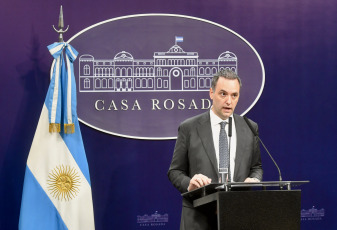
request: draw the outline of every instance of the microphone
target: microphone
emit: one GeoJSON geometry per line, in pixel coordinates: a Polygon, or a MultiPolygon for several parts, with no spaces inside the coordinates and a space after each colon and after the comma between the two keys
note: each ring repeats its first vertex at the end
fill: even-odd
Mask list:
{"type": "Polygon", "coordinates": [[[269,152],[265,145],[264,145],[262,141],[259,137],[257,132],[255,131],[247,117],[243,116],[245,117],[243,117],[246,123],[247,124],[254,135],[255,136],[257,137],[259,141],[262,145],[266,151],[276,167],[278,171],[279,175],[279,181],[282,181],[281,172],[277,164],[270,153],[269,152]]]}
{"type": "Polygon", "coordinates": [[[229,121],[228,132],[228,136],[231,137],[232,135],[232,117],[229,117],[229,121]]]}
{"type": "MultiPolygon", "coordinates": [[[[232,129],[232,117],[229,117],[228,124],[228,129],[229,145],[229,157],[230,155],[231,145],[232,129]]],[[[231,178],[230,167],[229,167],[228,182],[231,182],[231,178]]]]}

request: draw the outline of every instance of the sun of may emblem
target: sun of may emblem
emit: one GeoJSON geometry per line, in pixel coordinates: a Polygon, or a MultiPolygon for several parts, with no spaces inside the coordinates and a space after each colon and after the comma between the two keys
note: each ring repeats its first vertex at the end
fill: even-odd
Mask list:
{"type": "Polygon", "coordinates": [[[68,166],[60,165],[62,166],[58,166],[52,170],[49,174],[47,182],[48,186],[48,190],[50,191],[52,196],[57,199],[62,201],[63,200],[68,201],[72,199],[78,194],[80,185],[80,178],[77,173],[75,169],[68,166]]]}

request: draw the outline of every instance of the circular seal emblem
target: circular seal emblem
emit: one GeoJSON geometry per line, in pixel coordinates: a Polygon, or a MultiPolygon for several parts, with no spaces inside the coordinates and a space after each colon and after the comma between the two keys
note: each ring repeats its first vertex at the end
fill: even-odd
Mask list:
{"type": "Polygon", "coordinates": [[[78,193],[79,192],[80,178],[78,174],[75,169],[70,167],[71,166],[64,166],[62,165],[55,168],[49,173],[48,180],[48,189],[53,197],[57,199],[62,201],[63,200],[68,201],[74,198],[78,193]]]}
{"type": "Polygon", "coordinates": [[[242,80],[243,84],[240,94],[240,100],[236,108],[235,113],[243,115],[251,109],[259,98],[263,90],[265,78],[263,64],[260,57],[252,45],[237,33],[219,24],[204,19],[181,15],[163,14],[142,14],[115,18],[90,26],[72,37],[69,41],[80,54],[74,68],[77,82],[78,114],[80,121],[98,130],[115,135],[132,138],[143,139],[175,139],[177,134],[177,128],[182,121],[210,109],[212,103],[209,97],[209,91],[213,75],[223,69],[229,69],[236,72],[242,80]]]}

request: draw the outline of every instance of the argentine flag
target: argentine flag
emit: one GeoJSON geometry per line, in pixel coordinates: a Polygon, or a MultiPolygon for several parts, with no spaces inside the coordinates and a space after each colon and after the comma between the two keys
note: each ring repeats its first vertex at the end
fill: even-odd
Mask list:
{"type": "Polygon", "coordinates": [[[183,42],[183,37],[181,36],[175,36],[175,43],[179,42],[183,42]]]}
{"type": "Polygon", "coordinates": [[[174,37],[176,38],[176,43],[175,43],[177,46],[177,42],[183,42],[184,41],[184,37],[178,36],[174,37]]]}
{"type": "Polygon", "coordinates": [[[76,230],[95,230],[90,178],[89,171],[76,111],[76,89],[73,68],[73,62],[77,56],[77,51],[67,43],[61,42],[48,46],[49,50],[55,59],[52,66],[51,73],[51,81],[43,107],[29,154],[26,167],[21,205],[19,225],[19,230],[59,230],[63,229],[76,230]]]}

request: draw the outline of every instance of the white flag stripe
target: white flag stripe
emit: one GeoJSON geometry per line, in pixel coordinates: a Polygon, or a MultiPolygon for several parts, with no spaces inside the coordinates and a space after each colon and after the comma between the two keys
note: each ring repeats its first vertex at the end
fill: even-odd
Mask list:
{"type": "Polygon", "coordinates": [[[72,59],[75,59],[77,57],[74,53],[71,47],[69,46],[68,45],[68,50],[69,50],[72,56],[72,59]]]}
{"type": "Polygon", "coordinates": [[[70,61],[68,58],[66,58],[67,66],[68,83],[67,88],[67,120],[68,124],[71,124],[72,122],[72,89],[72,77],[70,61]]]}
{"type": "Polygon", "coordinates": [[[44,104],[41,114],[27,162],[27,165],[41,186],[49,197],[60,214],[64,222],[69,230],[94,229],[93,210],[92,203],[91,188],[75,161],[59,133],[48,133],[48,109],[44,104]],[[69,166],[75,169],[80,179],[79,191],[75,197],[69,201],[59,200],[53,197],[48,189],[48,183],[47,185],[48,176],[52,169],[53,169],[62,165],[69,166]]]}
{"type": "Polygon", "coordinates": [[[55,123],[56,121],[57,106],[58,100],[59,82],[60,63],[60,58],[61,57],[57,58],[56,63],[55,79],[54,84],[53,98],[51,110],[51,119],[50,123],[55,123]]]}
{"type": "Polygon", "coordinates": [[[175,37],[176,41],[177,42],[183,42],[183,37],[177,36],[175,37]]]}
{"type": "Polygon", "coordinates": [[[53,55],[58,52],[63,48],[64,44],[65,43],[60,43],[60,44],[49,50],[49,52],[53,55]]]}
{"type": "Polygon", "coordinates": [[[52,79],[54,66],[55,66],[56,60],[54,59],[51,66],[50,73],[50,81],[52,79]]]}

